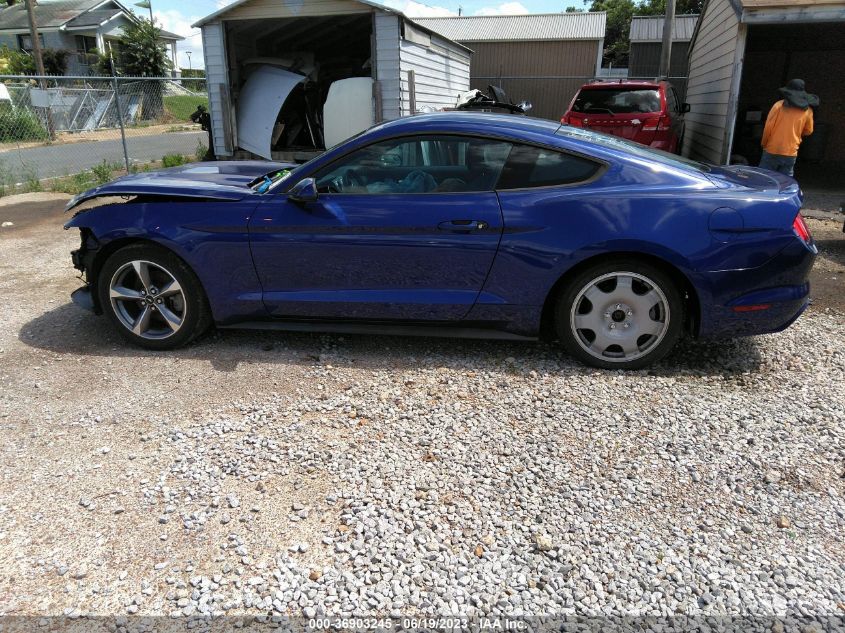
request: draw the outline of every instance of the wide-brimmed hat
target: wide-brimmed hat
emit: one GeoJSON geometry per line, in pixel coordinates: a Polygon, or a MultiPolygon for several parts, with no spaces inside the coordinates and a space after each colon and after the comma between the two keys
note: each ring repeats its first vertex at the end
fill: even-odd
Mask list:
{"type": "Polygon", "coordinates": [[[795,78],[789,81],[785,87],[778,88],[780,93],[790,106],[805,109],[810,106],[815,106],[819,105],[819,99],[817,95],[810,94],[805,91],[805,84],[803,80],[795,78]]]}

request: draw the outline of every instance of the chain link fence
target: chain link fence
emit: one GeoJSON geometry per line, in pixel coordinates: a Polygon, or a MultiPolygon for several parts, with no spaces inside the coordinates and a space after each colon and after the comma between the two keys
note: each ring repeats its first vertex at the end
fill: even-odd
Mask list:
{"type": "Polygon", "coordinates": [[[65,77],[54,77],[0,75],[0,195],[15,190],[37,190],[67,180],[77,183],[70,190],[78,189],[90,180],[99,182],[128,171],[143,170],[161,164],[168,166],[201,159],[207,150],[208,136],[190,117],[200,106],[209,107],[205,79],[201,78],[65,77]]]}

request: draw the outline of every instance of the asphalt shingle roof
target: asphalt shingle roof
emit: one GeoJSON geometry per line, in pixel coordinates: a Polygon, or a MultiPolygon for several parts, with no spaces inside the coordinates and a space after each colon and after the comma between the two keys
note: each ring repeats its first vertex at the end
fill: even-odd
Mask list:
{"type": "Polygon", "coordinates": [[[70,20],[66,25],[69,28],[93,27],[97,27],[108,20],[123,12],[119,9],[101,9],[86,12],[70,20]]]}
{"type": "MultiPolygon", "coordinates": [[[[79,16],[99,4],[102,0],[42,0],[35,6],[36,18],[40,28],[57,28],[79,16]]],[[[25,3],[20,3],[9,7],[4,7],[0,13],[0,30],[16,30],[30,28],[25,3]]]]}

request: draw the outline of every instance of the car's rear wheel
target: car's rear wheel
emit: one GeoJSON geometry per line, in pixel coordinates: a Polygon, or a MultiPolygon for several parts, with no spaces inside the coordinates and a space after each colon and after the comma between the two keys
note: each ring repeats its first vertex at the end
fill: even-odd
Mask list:
{"type": "Polygon", "coordinates": [[[556,321],[558,334],[567,351],[585,363],[600,368],[637,369],[651,364],[662,358],[674,347],[681,335],[684,318],[684,305],[681,292],[670,276],[658,268],[644,262],[626,258],[605,261],[589,267],[571,279],[557,302],[556,321]]]}
{"type": "Polygon", "coordinates": [[[108,317],[116,326],[120,334],[129,341],[144,348],[158,350],[172,349],[188,343],[208,329],[211,321],[206,299],[201,284],[191,269],[179,258],[168,250],[148,244],[133,244],[118,250],[107,259],[98,276],[98,288],[100,304],[108,317]]]}

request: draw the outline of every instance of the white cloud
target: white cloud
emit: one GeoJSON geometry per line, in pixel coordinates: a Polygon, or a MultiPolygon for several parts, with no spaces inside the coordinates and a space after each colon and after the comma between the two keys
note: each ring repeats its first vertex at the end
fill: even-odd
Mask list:
{"type": "Polygon", "coordinates": [[[167,31],[183,36],[185,40],[177,42],[177,60],[180,67],[204,68],[204,62],[201,33],[200,29],[190,27],[203,16],[194,15],[188,16],[177,10],[168,10],[162,11],[154,9],[154,15],[157,25],[167,31]],[[190,63],[186,52],[191,51],[190,63]]]}
{"type": "Polygon", "coordinates": [[[494,7],[484,7],[476,11],[474,15],[484,16],[499,15],[519,15],[528,14],[529,10],[524,5],[519,2],[506,2],[494,7]]]}
{"type": "Polygon", "coordinates": [[[420,3],[413,0],[387,0],[381,4],[400,11],[409,17],[440,17],[457,16],[456,12],[441,6],[432,6],[420,3]]]}

